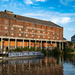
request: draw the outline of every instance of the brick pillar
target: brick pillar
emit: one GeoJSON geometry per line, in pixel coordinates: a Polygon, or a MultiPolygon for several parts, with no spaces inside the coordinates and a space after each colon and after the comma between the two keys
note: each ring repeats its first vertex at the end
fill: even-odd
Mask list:
{"type": "Polygon", "coordinates": [[[55,47],[57,47],[57,44],[55,40],[55,47]]]}
{"type": "Polygon", "coordinates": [[[35,41],[35,51],[36,49],[36,39],[35,41]]]}
{"type": "Polygon", "coordinates": [[[1,38],[1,52],[3,47],[2,46],[2,42],[3,38],[1,38]]]}
{"type": "Polygon", "coordinates": [[[41,51],[42,49],[42,39],[41,41],[41,51]]]}
{"type": "Polygon", "coordinates": [[[46,50],[47,48],[47,40],[46,42],[46,50]]]}
{"type": "Polygon", "coordinates": [[[29,49],[31,48],[31,44],[30,46],[31,40],[29,40],[29,49]]]}
{"type": "Polygon", "coordinates": [[[24,47],[24,38],[23,40],[23,49],[24,47]]]}
{"type": "Polygon", "coordinates": [[[10,51],[10,39],[8,39],[8,48],[10,51]]]}
{"type": "Polygon", "coordinates": [[[15,39],[15,50],[17,47],[17,39],[15,39]]]}

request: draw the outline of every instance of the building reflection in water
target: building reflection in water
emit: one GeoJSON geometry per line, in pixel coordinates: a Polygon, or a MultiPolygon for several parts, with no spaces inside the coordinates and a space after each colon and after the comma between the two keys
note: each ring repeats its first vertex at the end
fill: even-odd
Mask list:
{"type": "Polygon", "coordinates": [[[58,64],[57,61],[54,57],[46,57],[43,59],[37,59],[23,60],[15,60],[1,61],[0,64],[0,75],[63,75],[63,64],[62,66],[60,59],[58,64]]]}

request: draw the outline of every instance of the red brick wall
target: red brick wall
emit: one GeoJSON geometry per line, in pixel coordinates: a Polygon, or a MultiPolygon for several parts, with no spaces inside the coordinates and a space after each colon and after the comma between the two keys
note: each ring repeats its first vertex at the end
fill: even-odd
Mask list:
{"type": "MultiPolygon", "coordinates": [[[[30,38],[43,39],[58,40],[63,40],[63,28],[59,28],[53,27],[42,25],[31,23],[26,22],[22,22],[14,20],[4,19],[6,18],[0,18],[0,36],[7,36],[15,37],[30,38]],[[28,34],[28,37],[26,37],[26,34],[28,34]],[[6,24],[5,21],[8,21],[6,24]],[[7,26],[7,29],[4,28],[7,26]],[[34,25],[34,27],[31,26],[34,25]],[[13,26],[13,31],[12,29],[13,26]],[[33,33],[33,38],[32,36],[33,33]],[[7,35],[6,34],[7,31],[7,35]],[[12,34],[13,32],[13,36],[12,34]],[[21,37],[20,35],[21,33],[21,37]],[[44,37],[45,35],[45,39],[44,37]],[[38,37],[39,36],[41,37],[38,37]]],[[[23,42],[21,41],[17,41],[17,46],[23,46],[23,42]]],[[[15,41],[11,41],[10,44],[10,46],[15,46],[15,41]]],[[[25,41],[24,44],[24,46],[29,46],[29,42],[27,41],[25,41]]],[[[4,44],[4,46],[8,46],[8,41],[5,41],[4,44]]],[[[31,45],[32,48],[35,44],[35,42],[32,42],[31,45]]],[[[41,46],[41,43],[38,43],[37,47],[41,46]]],[[[43,46],[46,47],[46,45],[46,43],[43,43],[43,46]]],[[[50,44],[47,45],[48,46],[50,46],[50,44]]],[[[55,46],[55,44],[52,45],[55,46]]]]}
{"type": "Polygon", "coordinates": [[[39,25],[39,24],[36,25],[36,24],[33,24],[33,23],[27,23],[27,22],[19,22],[19,21],[15,21],[15,20],[8,20],[8,19],[0,18],[0,36],[9,36],[10,35],[10,36],[15,36],[15,37],[26,37],[26,28],[28,31],[27,32],[28,32],[28,36],[29,38],[32,38],[32,34],[34,34],[34,38],[38,38],[38,36],[40,34],[40,36],[39,39],[52,39],[52,40],[63,40],[63,28],[50,27],[51,26],[39,25]],[[7,24],[5,22],[6,19],[8,22],[7,24]],[[7,29],[5,29],[5,26],[7,26],[7,29]],[[40,30],[40,33],[38,33],[38,30],[40,30]],[[5,35],[5,32],[7,32],[7,35],[5,35]],[[43,38],[43,35],[45,35],[45,38],[43,38]],[[12,27],[15,28],[12,30],[12,27]],[[16,27],[16,26],[20,26],[20,27],[16,27]],[[34,27],[31,26],[34,25],[34,27]],[[31,27],[31,28],[28,28],[28,27],[31,27]],[[32,32],[32,29],[33,29],[33,32],[32,32]],[[21,36],[18,35],[21,34],[21,36]],[[21,28],[21,30],[19,30],[21,28]],[[11,35],[13,33],[13,35],[11,35]],[[34,33],[36,33],[35,35],[34,33]],[[42,34],[44,34],[42,35],[42,34]],[[58,37],[58,39],[57,38],[58,37]],[[22,28],[21,27],[22,27],[22,28]],[[44,33],[43,32],[44,32],[44,33]]]}

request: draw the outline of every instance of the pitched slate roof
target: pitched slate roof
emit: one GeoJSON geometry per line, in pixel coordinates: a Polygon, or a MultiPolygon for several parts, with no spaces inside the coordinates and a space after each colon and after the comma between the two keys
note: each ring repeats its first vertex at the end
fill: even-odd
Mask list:
{"type": "Polygon", "coordinates": [[[0,13],[0,17],[3,18],[11,19],[16,20],[22,21],[25,22],[33,23],[43,25],[54,27],[57,27],[62,28],[62,27],[58,25],[53,23],[53,22],[41,20],[28,17],[18,15],[12,14],[9,10],[10,13],[5,12],[1,11],[0,13]]]}

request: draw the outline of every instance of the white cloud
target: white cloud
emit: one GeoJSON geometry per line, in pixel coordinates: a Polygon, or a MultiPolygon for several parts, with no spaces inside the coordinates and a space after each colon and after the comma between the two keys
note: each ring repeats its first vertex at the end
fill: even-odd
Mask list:
{"type": "Polygon", "coordinates": [[[35,0],[38,1],[45,2],[47,0],[35,0]]]}
{"type": "Polygon", "coordinates": [[[64,5],[68,5],[69,3],[75,1],[73,0],[60,0],[60,2],[64,5]]]}
{"type": "Polygon", "coordinates": [[[53,7],[49,7],[49,9],[56,9],[53,7]]]}
{"type": "Polygon", "coordinates": [[[74,19],[69,17],[56,17],[52,19],[52,22],[62,24],[66,24],[70,22],[74,21],[74,19]]]}
{"type": "Polygon", "coordinates": [[[74,32],[75,30],[75,29],[72,28],[68,28],[69,31],[74,32]]]}
{"type": "Polygon", "coordinates": [[[47,0],[24,0],[24,3],[27,4],[32,4],[37,5],[39,4],[34,4],[34,3],[39,1],[40,2],[45,2],[47,0]]]}
{"type": "Polygon", "coordinates": [[[8,2],[10,0],[2,0],[2,2],[7,1],[8,2]]]}
{"type": "Polygon", "coordinates": [[[74,7],[75,7],[75,6],[71,6],[74,7]]]}
{"type": "Polygon", "coordinates": [[[1,6],[7,7],[7,5],[3,5],[1,6]]]}
{"type": "Polygon", "coordinates": [[[40,11],[40,10],[37,10],[36,12],[32,12],[32,13],[25,13],[25,14],[23,14],[23,16],[28,16],[28,17],[37,18],[37,19],[47,20],[47,21],[51,21],[55,23],[61,25],[62,24],[63,25],[69,24],[70,22],[74,22],[75,21],[75,18],[73,16],[75,15],[75,13],[59,13],[59,12],[52,12],[50,11],[50,12],[40,11]],[[36,12],[37,12],[37,13],[36,12]]]}
{"type": "Polygon", "coordinates": [[[14,7],[15,6],[18,4],[14,3],[14,7]]]}
{"type": "Polygon", "coordinates": [[[60,6],[61,5],[57,6],[60,7],[60,6]]]}
{"type": "Polygon", "coordinates": [[[39,16],[43,17],[45,15],[41,14],[37,14],[29,13],[25,13],[27,14],[23,14],[23,16],[26,15],[31,17],[34,16],[38,16],[39,18],[39,16]]]}
{"type": "Polygon", "coordinates": [[[24,0],[24,3],[28,4],[32,4],[34,3],[30,0],[24,0]]]}
{"type": "Polygon", "coordinates": [[[21,5],[23,4],[19,3],[20,6],[23,6],[21,5]]]}

